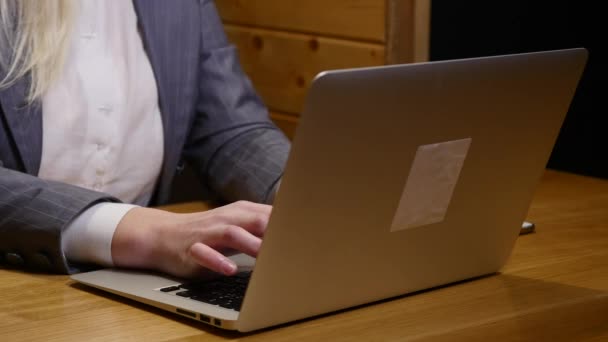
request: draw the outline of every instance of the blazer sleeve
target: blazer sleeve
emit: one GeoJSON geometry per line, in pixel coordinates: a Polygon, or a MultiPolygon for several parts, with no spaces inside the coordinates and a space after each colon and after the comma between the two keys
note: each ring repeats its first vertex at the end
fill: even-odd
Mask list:
{"type": "Polygon", "coordinates": [[[0,264],[5,264],[12,267],[33,269],[46,272],[67,273],[79,272],[84,265],[68,264],[61,248],[61,235],[64,228],[77,216],[92,205],[104,201],[119,201],[102,193],[96,192],[62,183],[44,180],[30,175],[5,168],[0,166],[0,264]]]}
{"type": "Polygon", "coordinates": [[[290,148],[290,142],[269,118],[268,111],[255,91],[250,81],[241,68],[236,48],[228,41],[213,1],[201,1],[201,49],[199,67],[199,92],[196,115],[184,150],[185,158],[202,180],[225,201],[231,201],[243,199],[258,202],[270,202],[284,168],[290,148]]]}

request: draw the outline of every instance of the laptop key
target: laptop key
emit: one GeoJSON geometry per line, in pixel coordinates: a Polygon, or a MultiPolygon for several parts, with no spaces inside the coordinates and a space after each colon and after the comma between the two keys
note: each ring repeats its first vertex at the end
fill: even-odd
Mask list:
{"type": "Polygon", "coordinates": [[[170,292],[175,291],[180,289],[180,287],[178,286],[168,286],[170,287],[165,287],[160,289],[160,291],[165,292],[170,292]]]}

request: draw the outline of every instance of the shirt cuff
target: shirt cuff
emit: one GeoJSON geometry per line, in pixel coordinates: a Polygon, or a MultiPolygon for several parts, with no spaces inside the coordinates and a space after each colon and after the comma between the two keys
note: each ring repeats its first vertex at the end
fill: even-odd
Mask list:
{"type": "Polygon", "coordinates": [[[70,262],[85,263],[93,263],[110,268],[114,265],[111,251],[112,239],[117,226],[128,211],[137,206],[135,205],[120,203],[100,203],[89,208],[73,220],[63,231],[61,245],[65,256],[70,262]]]}

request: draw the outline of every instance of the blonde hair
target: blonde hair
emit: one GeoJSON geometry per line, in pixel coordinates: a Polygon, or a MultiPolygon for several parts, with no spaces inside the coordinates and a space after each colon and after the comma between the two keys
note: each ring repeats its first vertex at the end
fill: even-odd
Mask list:
{"type": "Polygon", "coordinates": [[[71,0],[0,0],[0,66],[4,71],[4,76],[0,81],[0,89],[6,88],[19,79],[29,74],[31,81],[27,97],[28,102],[36,101],[45,92],[61,71],[66,54],[69,35],[72,28],[75,2],[71,0]]]}

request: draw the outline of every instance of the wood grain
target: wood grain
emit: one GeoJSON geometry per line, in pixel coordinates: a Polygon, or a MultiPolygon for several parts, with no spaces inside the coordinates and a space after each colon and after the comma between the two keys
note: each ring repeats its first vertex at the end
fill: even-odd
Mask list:
{"type": "Polygon", "coordinates": [[[215,0],[218,10],[225,23],[268,28],[284,31],[298,32],[319,35],[347,38],[353,40],[366,40],[382,43],[385,39],[385,0],[334,0],[330,1],[316,0],[254,0],[215,0]]]}
{"type": "MultiPolygon", "coordinates": [[[[538,188],[528,216],[537,226],[537,232],[519,237],[509,262],[499,274],[442,287],[251,334],[229,333],[168,314],[161,311],[73,283],[67,277],[24,273],[12,270],[0,270],[0,341],[106,341],[110,340],[161,341],[223,341],[227,340],[264,341],[350,341],[354,340],[445,341],[608,341],[608,181],[548,170],[538,188]]],[[[164,208],[176,211],[196,211],[208,208],[205,203],[190,203],[164,208]]]]}
{"type": "Polygon", "coordinates": [[[303,34],[299,34],[231,25],[225,25],[226,31],[231,41],[238,47],[242,66],[266,104],[272,110],[289,113],[300,113],[303,107],[304,99],[311,81],[319,72],[332,69],[380,65],[384,64],[384,46],[379,44],[363,43],[303,34]]]}

